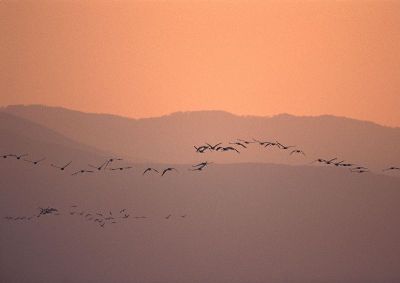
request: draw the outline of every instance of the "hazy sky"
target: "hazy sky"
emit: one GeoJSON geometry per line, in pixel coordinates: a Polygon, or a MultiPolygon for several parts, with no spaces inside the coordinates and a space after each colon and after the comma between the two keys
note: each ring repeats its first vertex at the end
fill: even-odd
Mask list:
{"type": "Polygon", "coordinates": [[[375,121],[384,125],[400,126],[400,1],[387,2],[343,1],[286,1],[256,1],[146,2],[54,1],[3,1],[0,6],[0,105],[37,103],[62,106],[85,111],[113,113],[133,117],[156,116],[176,111],[218,109],[240,114],[271,115],[284,112],[299,115],[331,114],[375,121]]]}

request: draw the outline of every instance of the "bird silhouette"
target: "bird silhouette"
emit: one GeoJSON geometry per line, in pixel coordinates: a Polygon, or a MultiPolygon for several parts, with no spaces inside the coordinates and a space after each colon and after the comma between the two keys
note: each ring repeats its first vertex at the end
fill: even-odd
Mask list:
{"type": "Polygon", "coordinates": [[[127,166],[123,167],[111,168],[109,170],[113,171],[118,170],[122,171],[123,170],[131,169],[133,167],[131,166],[127,166]]]}
{"type": "Polygon", "coordinates": [[[73,162],[71,161],[69,162],[63,166],[59,166],[52,164],[50,165],[53,167],[60,169],[62,171],[63,171],[73,162]]]}
{"type": "Polygon", "coordinates": [[[305,155],[304,151],[296,149],[297,150],[292,150],[290,153],[290,155],[295,154],[301,154],[305,156],[306,154],[305,155]]]}
{"type": "Polygon", "coordinates": [[[149,167],[146,169],[145,169],[142,175],[144,175],[148,172],[153,171],[157,173],[159,173],[159,171],[153,168],[149,167]]]}
{"type": "Polygon", "coordinates": [[[107,160],[105,165],[104,168],[105,170],[112,162],[116,161],[120,161],[124,159],[121,158],[111,158],[107,160]]]}
{"type": "Polygon", "coordinates": [[[11,154],[10,156],[14,157],[18,160],[19,160],[23,157],[28,156],[28,154],[17,155],[15,154],[11,154]]]}
{"type": "Polygon", "coordinates": [[[87,170],[81,169],[83,170],[79,170],[71,174],[71,176],[73,176],[79,174],[89,173],[93,173],[95,172],[91,170],[87,170]]]}
{"type": "Polygon", "coordinates": [[[229,142],[229,144],[236,145],[243,147],[243,148],[247,148],[247,146],[246,146],[242,143],[238,141],[234,142],[229,142]]]}
{"type": "Polygon", "coordinates": [[[209,146],[202,146],[198,147],[194,146],[194,148],[197,150],[195,151],[199,153],[203,153],[208,149],[210,149],[209,146]]]}
{"type": "Polygon", "coordinates": [[[177,172],[179,171],[175,168],[169,167],[165,169],[164,169],[161,176],[165,176],[163,175],[165,174],[169,171],[175,170],[177,172]]]}
{"type": "Polygon", "coordinates": [[[169,215],[164,218],[168,220],[172,215],[170,213],[169,215]]]}
{"type": "Polygon", "coordinates": [[[206,144],[210,150],[215,150],[216,148],[217,147],[223,143],[220,142],[214,145],[210,145],[209,143],[206,143],[206,144]]]}
{"type": "Polygon", "coordinates": [[[228,147],[224,147],[223,146],[222,151],[234,151],[238,153],[240,153],[236,148],[229,146],[228,147]]]}
{"type": "Polygon", "coordinates": [[[12,154],[7,154],[0,156],[5,159],[9,157],[15,156],[12,154]]]}
{"type": "Polygon", "coordinates": [[[45,160],[47,158],[41,158],[43,159],[35,160],[35,161],[27,159],[22,159],[25,161],[33,164],[36,165],[41,162],[45,160]]]}
{"type": "Polygon", "coordinates": [[[89,164],[87,165],[90,167],[98,170],[98,171],[102,170],[105,165],[106,165],[108,161],[103,162],[100,166],[96,166],[89,164]]]}
{"type": "Polygon", "coordinates": [[[398,167],[391,166],[391,167],[384,169],[383,168],[383,172],[395,170],[400,170],[400,168],[398,167]]]}

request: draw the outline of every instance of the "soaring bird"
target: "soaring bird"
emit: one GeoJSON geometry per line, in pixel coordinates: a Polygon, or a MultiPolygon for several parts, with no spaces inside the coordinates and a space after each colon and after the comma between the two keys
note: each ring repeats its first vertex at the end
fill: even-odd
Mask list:
{"type": "Polygon", "coordinates": [[[133,167],[131,166],[127,166],[123,167],[111,168],[109,170],[113,171],[118,170],[122,171],[123,170],[131,169],[133,167]]]}
{"type": "Polygon", "coordinates": [[[6,159],[8,157],[15,156],[12,154],[5,154],[1,156],[2,158],[6,159]]]}
{"type": "Polygon", "coordinates": [[[400,168],[398,167],[391,166],[391,167],[384,169],[383,168],[383,172],[387,171],[396,170],[400,170],[400,168]]]}
{"type": "Polygon", "coordinates": [[[241,142],[248,145],[248,144],[255,143],[257,142],[253,141],[253,142],[241,139],[237,139],[237,141],[241,142]]]}
{"type": "Polygon", "coordinates": [[[296,146],[288,146],[284,145],[279,142],[276,142],[276,143],[280,149],[286,150],[287,149],[295,147],[296,146]]]}
{"type": "Polygon", "coordinates": [[[226,147],[224,147],[223,146],[222,151],[236,151],[237,153],[241,153],[235,148],[230,146],[226,147]]]}
{"type": "Polygon", "coordinates": [[[66,170],[64,169],[66,168],[73,162],[71,161],[69,162],[63,166],[60,166],[62,167],[52,164],[51,165],[51,166],[59,169],[62,171],[66,170]]]}
{"type": "Polygon", "coordinates": [[[159,173],[159,171],[153,168],[149,167],[145,170],[144,171],[142,175],[144,175],[148,172],[151,171],[155,171],[153,172],[159,173]]]}
{"type": "Polygon", "coordinates": [[[172,215],[170,213],[169,215],[165,217],[165,219],[169,219],[172,215]]]}
{"type": "Polygon", "coordinates": [[[223,143],[220,142],[214,145],[210,145],[209,143],[206,143],[206,144],[210,150],[215,150],[216,148],[217,147],[223,143]]]}
{"type": "Polygon", "coordinates": [[[198,147],[194,146],[194,148],[197,150],[195,151],[199,153],[203,153],[208,149],[210,149],[209,146],[202,146],[198,147]]]}
{"type": "Polygon", "coordinates": [[[202,170],[210,164],[213,162],[210,162],[206,161],[195,165],[192,165],[193,169],[189,169],[187,170],[194,171],[200,171],[202,170]]]}
{"type": "Polygon", "coordinates": [[[105,165],[106,165],[108,161],[105,161],[105,162],[100,165],[101,166],[96,166],[89,164],[88,165],[89,167],[97,169],[98,171],[102,170],[105,165]]]}
{"type": "Polygon", "coordinates": [[[234,142],[229,142],[229,144],[236,145],[243,147],[243,148],[247,148],[247,146],[246,146],[242,143],[238,141],[234,142]]]}
{"type": "Polygon", "coordinates": [[[14,154],[9,155],[12,156],[19,160],[23,157],[28,156],[28,154],[26,154],[18,155],[14,154]]]}
{"type": "Polygon", "coordinates": [[[70,175],[72,175],[73,176],[79,174],[88,173],[92,173],[95,171],[89,170],[81,170],[77,171],[70,175]]]}
{"type": "Polygon", "coordinates": [[[107,160],[105,165],[104,168],[105,170],[109,165],[110,164],[115,161],[120,161],[124,159],[121,158],[111,158],[107,160]]]}
{"type": "Polygon", "coordinates": [[[305,156],[306,154],[305,155],[304,151],[298,149],[296,150],[292,150],[290,153],[290,155],[295,154],[301,154],[305,156]]]}
{"type": "Polygon", "coordinates": [[[162,175],[163,177],[165,173],[166,175],[166,172],[174,170],[178,172],[179,171],[175,168],[170,167],[165,169],[164,169],[162,173],[162,175]]]}
{"type": "Polygon", "coordinates": [[[41,162],[45,160],[47,158],[43,158],[38,160],[32,161],[34,160],[22,159],[25,161],[33,164],[36,165],[41,162]]]}

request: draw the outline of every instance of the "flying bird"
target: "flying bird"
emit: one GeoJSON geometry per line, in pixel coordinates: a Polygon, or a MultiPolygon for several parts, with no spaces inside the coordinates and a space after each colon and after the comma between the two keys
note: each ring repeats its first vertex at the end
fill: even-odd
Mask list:
{"type": "Polygon", "coordinates": [[[107,163],[109,161],[105,161],[104,163],[99,166],[95,166],[90,164],[87,165],[90,167],[96,169],[99,171],[103,169],[103,168],[107,163]]]}
{"type": "Polygon", "coordinates": [[[172,215],[170,213],[169,215],[164,218],[168,220],[172,215]]]}
{"type": "Polygon", "coordinates": [[[295,154],[301,154],[305,156],[306,154],[305,155],[304,151],[300,150],[296,149],[298,150],[292,150],[290,153],[290,155],[295,154]]]}
{"type": "Polygon", "coordinates": [[[127,166],[123,167],[111,168],[109,170],[113,171],[118,170],[122,171],[123,170],[131,169],[133,167],[131,166],[127,166]]]}
{"type": "Polygon", "coordinates": [[[24,154],[20,155],[11,154],[10,156],[12,156],[16,158],[18,160],[19,160],[23,157],[28,156],[28,154],[24,154]]]}
{"type": "Polygon", "coordinates": [[[27,159],[22,159],[25,161],[33,164],[36,165],[41,162],[45,160],[47,158],[41,158],[43,159],[35,160],[35,161],[27,159]]]}
{"type": "Polygon", "coordinates": [[[244,148],[247,148],[247,146],[246,146],[242,143],[238,141],[236,142],[229,142],[229,144],[236,145],[240,146],[244,148]]]}
{"type": "Polygon", "coordinates": [[[75,172],[70,175],[73,176],[79,174],[88,173],[92,173],[95,171],[89,170],[79,170],[75,172]]]}
{"type": "Polygon", "coordinates": [[[71,161],[69,162],[63,166],[59,166],[52,164],[50,165],[53,167],[60,169],[62,171],[66,170],[64,169],[66,168],[73,162],[71,161]]]}
{"type": "Polygon", "coordinates": [[[157,173],[159,173],[159,171],[153,168],[150,167],[145,170],[144,171],[142,175],[144,175],[148,172],[153,171],[157,173]]]}
{"type": "Polygon", "coordinates": [[[165,174],[169,171],[175,170],[177,172],[179,171],[175,168],[170,167],[165,169],[164,169],[161,176],[165,176],[163,175],[165,174]]]}
{"type": "Polygon", "coordinates": [[[223,143],[220,142],[214,145],[215,146],[208,144],[210,143],[206,143],[206,144],[210,150],[215,150],[216,148],[217,147],[223,143]]]}
{"type": "Polygon", "coordinates": [[[236,151],[237,153],[241,153],[235,148],[230,146],[226,147],[224,147],[223,146],[222,151],[236,151]]]}
{"type": "Polygon", "coordinates": [[[398,167],[391,166],[391,167],[384,169],[383,168],[383,172],[388,171],[396,170],[400,170],[400,168],[398,167]]]}
{"type": "Polygon", "coordinates": [[[194,146],[194,147],[196,150],[196,152],[200,153],[204,153],[208,148],[209,150],[209,146],[202,146],[198,147],[194,146]]]}

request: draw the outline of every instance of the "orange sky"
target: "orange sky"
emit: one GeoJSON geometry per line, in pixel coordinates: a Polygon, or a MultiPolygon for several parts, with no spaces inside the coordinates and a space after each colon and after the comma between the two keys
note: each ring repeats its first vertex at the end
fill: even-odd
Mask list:
{"type": "Polygon", "coordinates": [[[176,111],[218,109],[240,114],[271,115],[284,112],[299,115],[331,114],[373,121],[386,125],[400,126],[400,2],[374,2],[282,1],[260,2],[249,1],[183,2],[143,2],[57,1],[53,3],[41,1],[8,1],[0,3],[0,105],[35,103],[62,106],[85,111],[113,113],[133,117],[156,116],[176,111]]]}

